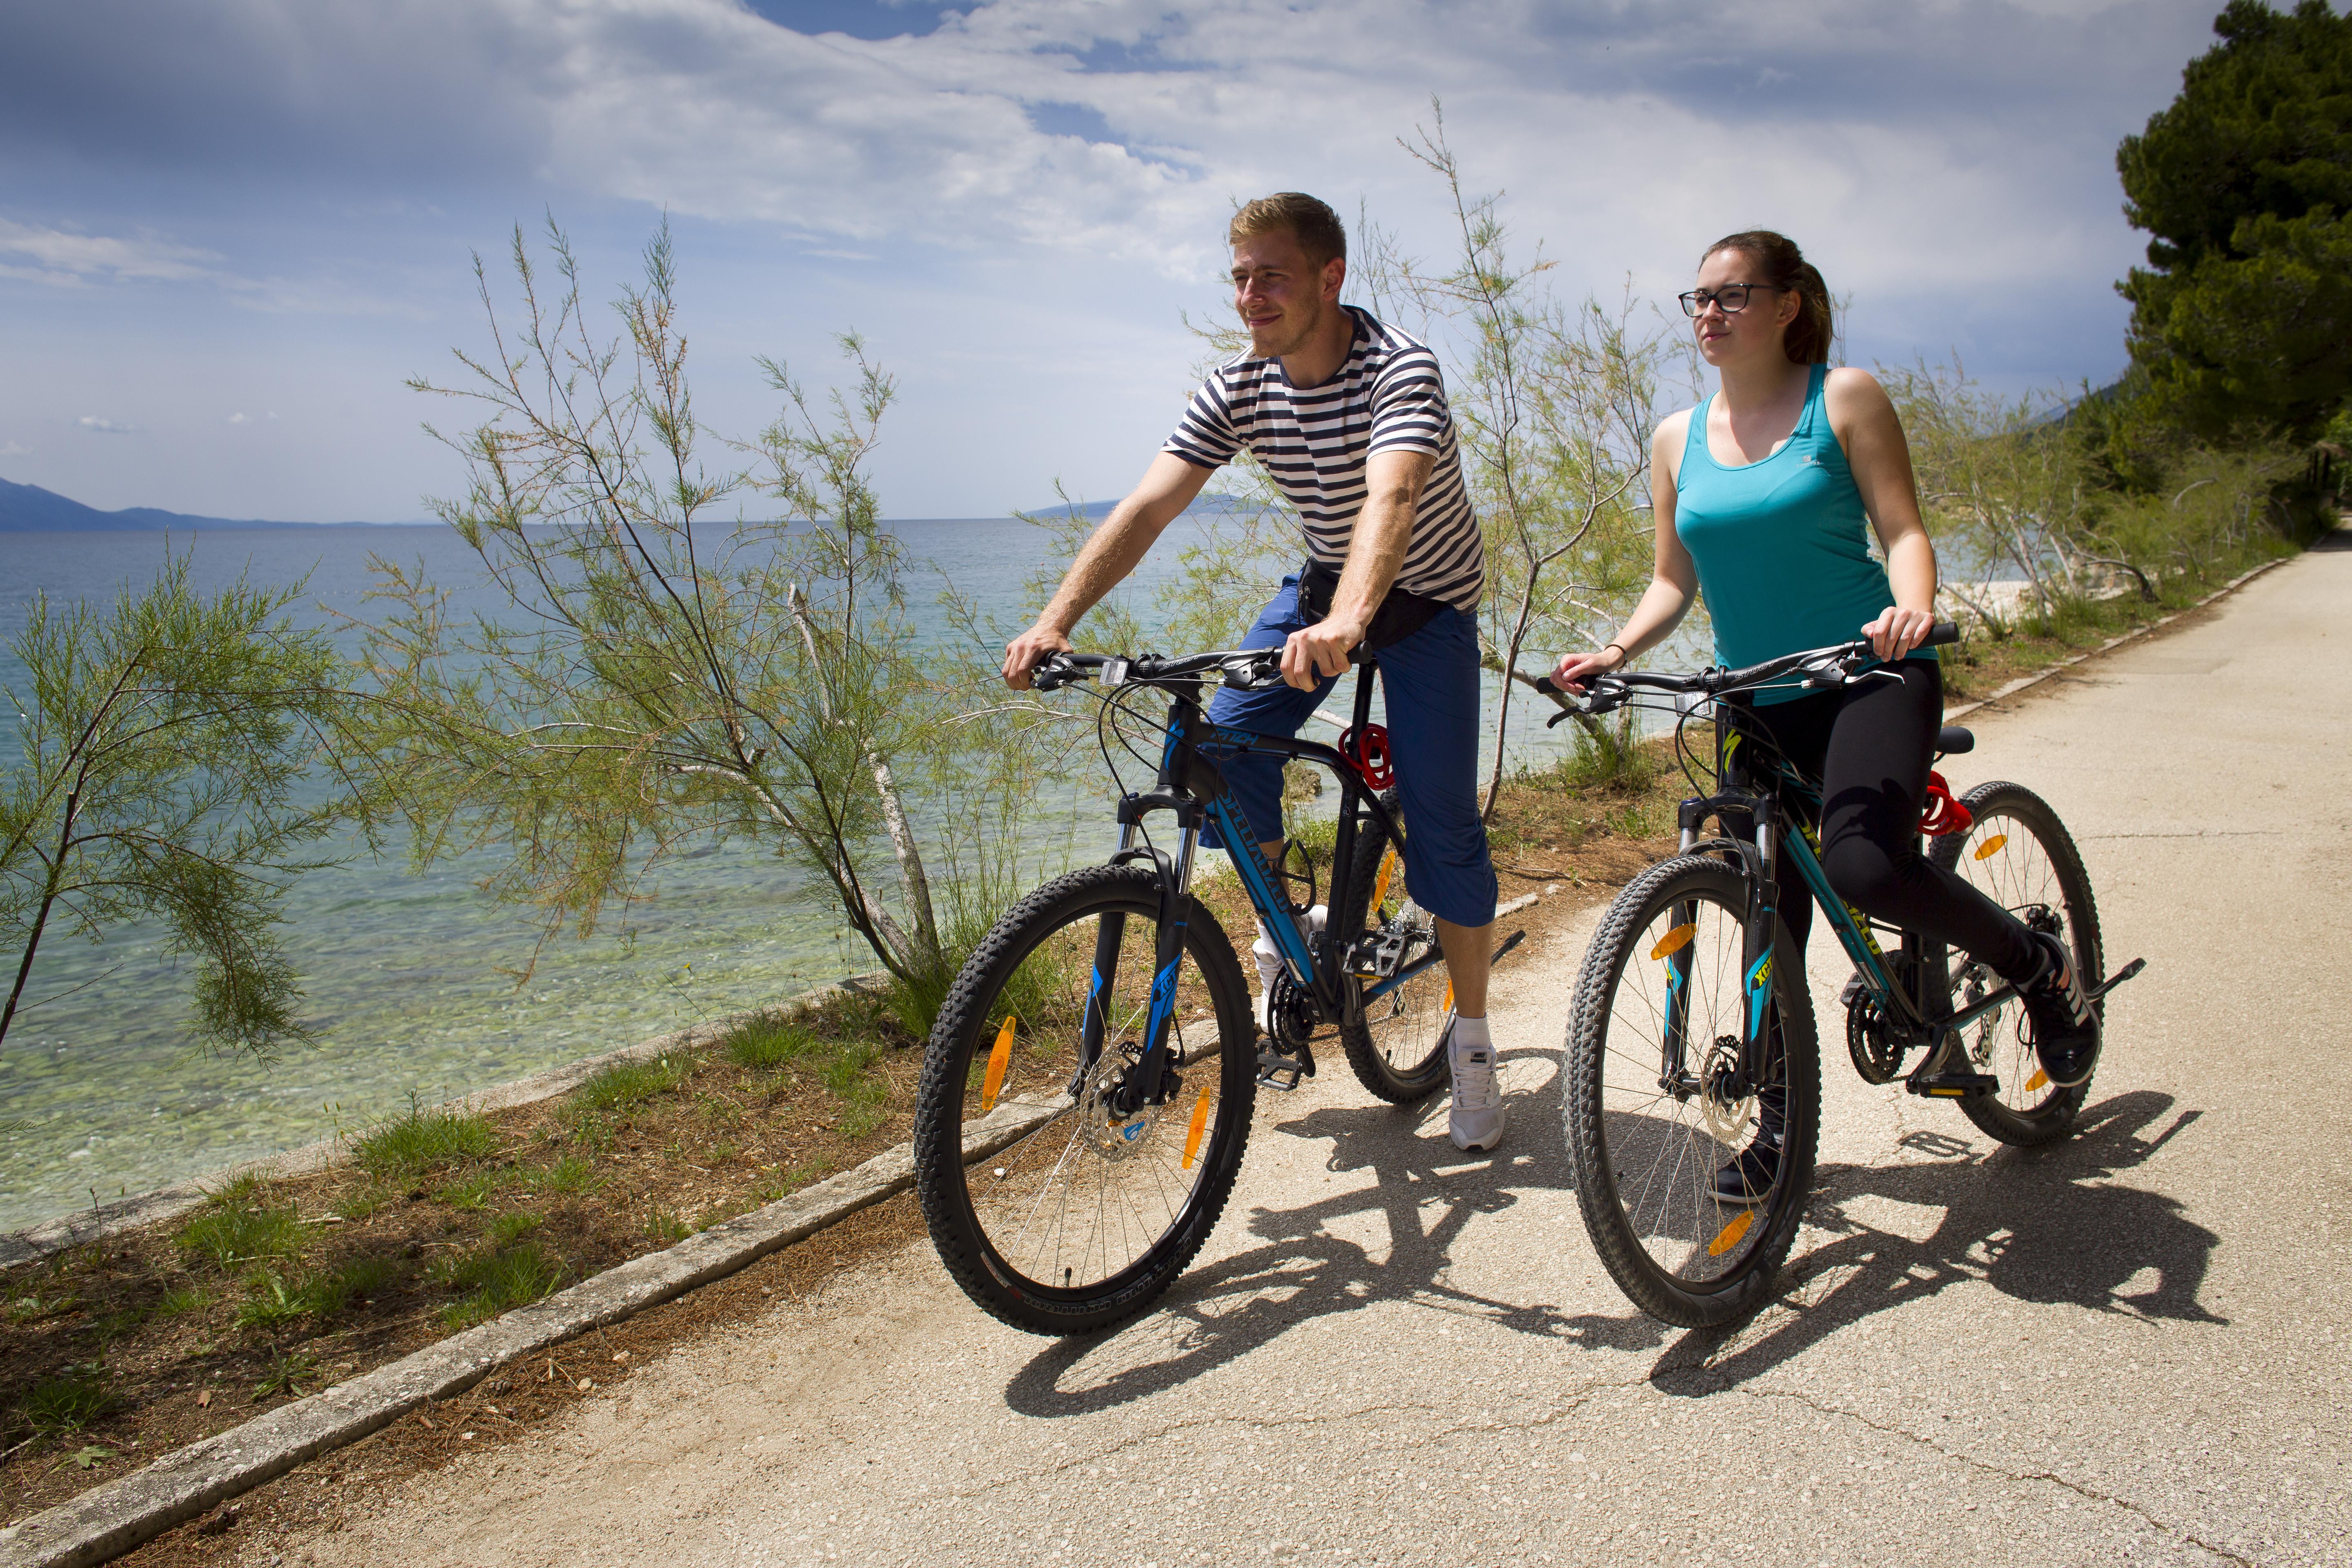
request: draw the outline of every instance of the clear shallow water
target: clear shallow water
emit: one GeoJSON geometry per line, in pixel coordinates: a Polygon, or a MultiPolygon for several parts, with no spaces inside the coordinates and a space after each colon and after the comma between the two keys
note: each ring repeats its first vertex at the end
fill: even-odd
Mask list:
{"type": "MultiPolygon", "coordinates": [[[[72,993],[21,1016],[0,1047],[0,1121],[27,1124],[0,1136],[0,1229],[16,1229],[87,1205],[304,1143],[398,1110],[413,1091],[429,1101],[475,1091],[668,1029],[768,1003],[876,965],[822,906],[798,897],[800,874],[756,846],[705,849],[667,868],[649,901],[586,943],[566,937],[547,947],[527,988],[504,973],[529,959],[535,931],[473,889],[481,868],[446,864],[417,877],[396,857],[312,873],[290,894],[286,940],[320,1040],[267,1063],[197,1056],[185,1042],[188,975],[165,961],[154,930],[118,929],[101,945],[48,935],[28,995],[72,993]]],[[[305,618],[364,614],[368,553],[425,563],[430,575],[452,586],[473,581],[473,555],[444,528],[224,530],[173,538],[173,549],[193,550],[195,585],[215,590],[247,572],[258,584],[310,577],[305,618]]],[[[0,639],[17,634],[33,596],[110,598],[127,579],[143,587],[164,558],[163,534],[0,534],[0,639]]],[[[1047,539],[1018,521],[894,522],[909,547],[964,590],[1011,608],[1047,539]]],[[[1040,817],[1037,854],[1049,859],[1073,842],[1082,858],[1111,832],[1099,807],[1100,760],[1087,752],[1069,801],[1040,817]]],[[[1537,729],[1514,741],[1532,760],[1565,739],[1537,729]]],[[[1181,540],[1163,539],[1146,573],[1171,571],[1181,540]]],[[[21,689],[24,670],[0,647],[0,683],[21,689]]],[[[0,731],[0,768],[16,762],[14,727],[0,731]]],[[[918,582],[909,595],[923,615],[933,585],[918,582]]]]}

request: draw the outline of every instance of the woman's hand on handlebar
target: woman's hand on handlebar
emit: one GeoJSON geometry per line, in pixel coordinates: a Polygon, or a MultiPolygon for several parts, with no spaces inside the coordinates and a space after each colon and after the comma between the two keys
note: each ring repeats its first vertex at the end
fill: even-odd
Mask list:
{"type": "Polygon", "coordinates": [[[1016,690],[1031,690],[1035,670],[1052,655],[1072,651],[1072,645],[1065,635],[1041,624],[1020,635],[1008,645],[1002,674],[1007,685],[1016,690]]]}
{"type": "Polygon", "coordinates": [[[1861,629],[1863,637],[1872,643],[1873,652],[1880,660],[1890,663],[1897,661],[1926,643],[1936,623],[1931,611],[1889,607],[1861,629]]]}
{"type": "Polygon", "coordinates": [[[1625,661],[1622,649],[1613,643],[1598,651],[1563,656],[1552,672],[1550,679],[1555,685],[1574,695],[1584,695],[1587,681],[1593,676],[1611,673],[1621,668],[1625,661]]]}

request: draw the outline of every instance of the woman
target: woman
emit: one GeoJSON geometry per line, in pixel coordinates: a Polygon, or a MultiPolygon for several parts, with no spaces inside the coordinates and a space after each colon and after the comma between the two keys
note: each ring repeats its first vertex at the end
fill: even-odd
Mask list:
{"type": "MultiPolygon", "coordinates": [[[[1942,711],[1940,665],[1920,644],[1932,627],[1937,558],[1921,522],[1906,441],[1891,401],[1866,372],[1826,365],[1832,334],[1832,301],[1821,275],[1785,236],[1751,230],[1720,239],[1704,254],[1695,289],[1680,297],[1720,389],[1702,405],[1665,419],[1654,437],[1654,577],[1626,624],[1600,652],[1562,658],[1554,679],[1576,692],[1594,675],[1616,669],[1666,637],[1701,593],[1714,622],[1718,663],[1736,668],[1862,636],[1899,676],[1808,695],[1794,686],[1760,691],[1733,717],[1822,784],[1821,860],[1834,890],[1864,913],[1970,952],[2021,987],[2041,1063],[2054,1085],[2069,1088],[2088,1079],[2099,1050],[2098,1026],[2060,938],[2035,931],[1918,851],[1920,804],[1942,711]],[[1884,550],[1884,566],[1869,554],[1865,521],[1884,550]]],[[[1727,1202],[1760,1200],[1778,1162],[1759,1147],[1722,1169],[1716,1188],[1727,1202]]],[[[1811,924],[1811,900],[1791,867],[1782,866],[1779,906],[1801,950],[1811,924]]],[[[1761,1138],[1778,1147],[1777,1106],[1766,1104],[1761,1138]]]]}

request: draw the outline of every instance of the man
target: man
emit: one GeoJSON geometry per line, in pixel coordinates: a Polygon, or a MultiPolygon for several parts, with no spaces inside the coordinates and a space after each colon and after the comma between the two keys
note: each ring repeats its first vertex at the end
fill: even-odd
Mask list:
{"type": "MultiPolygon", "coordinates": [[[[1506,1125],[1486,1011],[1496,883],[1475,802],[1480,683],[1475,616],[1484,583],[1483,551],[1436,361],[1430,350],[1339,300],[1346,275],[1344,228],[1328,205],[1300,193],[1281,193],[1242,206],[1229,228],[1235,306],[1251,335],[1251,352],[1212,373],[1141,481],[1091,536],[1036,625],[1009,644],[1003,673],[1019,689],[1048,655],[1071,648],[1067,635],[1085,612],[1134,569],[1167,525],[1200,493],[1212,472],[1245,448],[1256,456],[1303,519],[1310,559],[1264,610],[1242,646],[1280,648],[1285,687],[1255,692],[1221,688],[1208,710],[1212,721],[1264,733],[1293,735],[1346,668],[1348,654],[1374,631],[1406,832],[1407,889],[1433,918],[1454,989],[1450,1136],[1462,1150],[1495,1148],[1506,1125]]],[[[1270,862],[1281,854],[1279,762],[1245,753],[1223,761],[1223,771],[1270,862]]],[[[1255,948],[1263,994],[1281,963],[1263,929],[1255,948]]]]}

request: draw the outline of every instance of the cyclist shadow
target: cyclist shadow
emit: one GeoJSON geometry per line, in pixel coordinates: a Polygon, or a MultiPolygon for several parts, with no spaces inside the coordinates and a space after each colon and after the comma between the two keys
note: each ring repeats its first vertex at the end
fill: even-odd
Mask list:
{"type": "Polygon", "coordinates": [[[1392,1301],[1471,1318],[1532,1335],[1639,1352],[1663,1345],[1673,1331],[1641,1317],[1564,1313],[1549,1304],[1507,1302],[1457,1288],[1447,1280],[1451,1250],[1474,1218],[1507,1212],[1519,1201],[1513,1188],[1567,1185],[1564,1153],[1539,1150],[1491,1159],[1458,1154],[1445,1140],[1420,1135],[1423,1108],[1326,1107],[1254,1133],[1253,1145],[1272,1131],[1331,1144],[1324,1168],[1334,1175],[1369,1172],[1376,1180],[1294,1209],[1255,1208],[1246,1216],[1247,1230],[1262,1244],[1189,1270],[1150,1312],[1108,1333],[1060,1342],[1029,1361],[1007,1386],[1008,1405],[1024,1414],[1049,1417],[1091,1414],[1167,1391],[1241,1358],[1303,1323],[1392,1301]]]}
{"type": "Polygon", "coordinates": [[[2158,1193],[2095,1181],[2138,1165],[2200,1118],[2199,1110],[2182,1110],[2151,1137],[2146,1131],[2176,1105],[2173,1096],[2136,1089],[2087,1109],[2074,1137],[2035,1152],[2001,1148],[1985,1155],[1958,1138],[1922,1130],[1898,1141],[1928,1161],[1893,1166],[1822,1165],[1806,1226],[1832,1238],[1792,1260],[1780,1300],[1750,1323],[1684,1334],[1653,1371],[1661,1390],[1703,1396],[1770,1371],[1872,1313],[1909,1305],[1963,1281],[1980,1281],[2014,1299],[2157,1320],[2223,1324],[2197,1300],[2218,1236],[2184,1217],[2180,1202],[2158,1193]],[[1931,1228],[1919,1217],[1941,1209],[1931,1228]]]}

